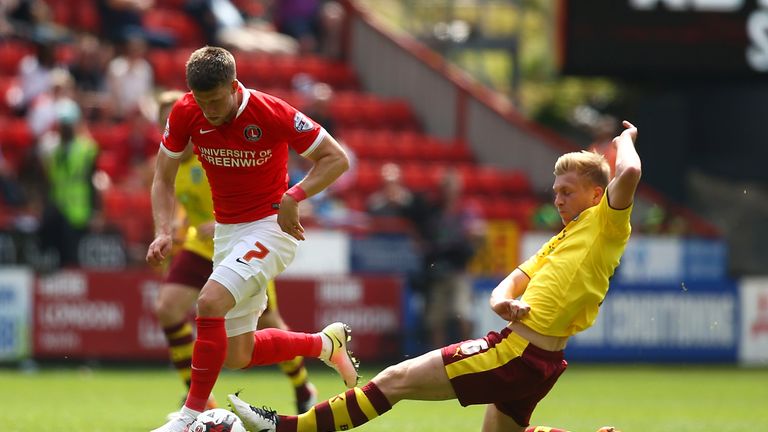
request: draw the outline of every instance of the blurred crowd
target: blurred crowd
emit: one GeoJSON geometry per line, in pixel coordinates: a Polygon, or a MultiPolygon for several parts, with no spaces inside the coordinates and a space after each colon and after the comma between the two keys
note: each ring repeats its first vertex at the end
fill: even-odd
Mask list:
{"type": "MultiPolygon", "coordinates": [[[[43,269],[80,264],[83,253],[79,245],[90,233],[124,235],[103,212],[103,201],[109,199],[114,187],[146,195],[160,138],[155,97],[164,88],[156,82],[149,50],[167,50],[169,57],[174,49],[209,44],[222,45],[237,52],[276,55],[314,55],[335,58],[339,55],[336,30],[343,10],[335,2],[319,0],[79,0],[72,2],[41,0],[1,0],[0,5],[0,44],[6,59],[5,84],[0,90],[3,108],[0,120],[9,131],[0,136],[0,208],[3,229],[21,237],[20,259],[43,269]],[[188,28],[173,24],[186,21],[188,28]],[[168,22],[162,22],[164,14],[169,15],[168,22]]],[[[333,92],[328,85],[312,81],[303,84],[301,109],[317,113],[318,120],[328,119],[321,105],[333,92]]],[[[140,247],[128,252],[128,261],[140,254],[140,247]]],[[[245,84],[258,89],[258,82],[245,84]]],[[[152,224],[145,210],[143,219],[152,224]]],[[[143,229],[151,234],[151,224],[143,229]]],[[[174,72],[183,77],[183,69],[174,72]]]]}
{"type": "MultiPolygon", "coordinates": [[[[157,68],[179,52],[205,44],[224,45],[243,59],[292,57],[321,71],[329,65],[313,61],[318,58],[336,61],[340,58],[340,34],[344,13],[342,6],[330,0],[74,0],[70,3],[51,0],[0,0],[0,67],[7,78],[0,90],[2,101],[0,151],[0,229],[17,237],[17,259],[43,270],[73,265],[118,266],[141,262],[152,233],[148,190],[159,141],[156,95],[170,86],[183,89],[183,62],[171,62],[173,69],[161,71],[157,68]],[[25,49],[14,57],[19,45],[25,49]]],[[[311,224],[356,230],[395,229],[409,234],[417,244],[424,265],[412,278],[415,286],[428,296],[432,285],[451,286],[452,295],[429,300],[453,318],[465,315],[467,285],[466,275],[472,258],[483,245],[486,219],[513,219],[525,229],[558,230],[562,224],[547,191],[531,191],[526,179],[518,174],[502,176],[473,162],[466,145],[456,145],[439,155],[435,150],[447,147],[416,132],[407,106],[383,105],[367,95],[338,95],[338,83],[348,81],[345,74],[336,83],[326,82],[317,74],[295,73],[277,89],[276,81],[246,79],[245,86],[276,93],[320,123],[348,149],[353,168],[332,187],[302,205],[303,217],[311,224]],[[338,124],[342,110],[355,122],[365,119],[383,129],[355,135],[338,124]],[[420,152],[421,164],[399,158],[396,148],[408,152],[420,152]],[[407,131],[399,136],[386,129],[385,115],[407,131]],[[368,101],[384,112],[366,108],[360,101],[368,101]],[[510,195],[500,202],[498,193],[510,195]],[[382,138],[379,147],[371,139],[382,138]]],[[[581,116],[583,127],[594,137],[590,148],[611,157],[610,139],[619,126],[613,116],[581,116]]],[[[683,220],[657,206],[641,213],[640,230],[652,232],[687,231],[683,220]]],[[[291,185],[306,174],[306,161],[293,155],[290,165],[291,185]]],[[[427,312],[431,323],[446,319],[438,313],[427,312]]],[[[463,335],[465,324],[458,319],[454,328],[463,335]]],[[[255,74],[269,80],[271,70],[255,74]]]]}

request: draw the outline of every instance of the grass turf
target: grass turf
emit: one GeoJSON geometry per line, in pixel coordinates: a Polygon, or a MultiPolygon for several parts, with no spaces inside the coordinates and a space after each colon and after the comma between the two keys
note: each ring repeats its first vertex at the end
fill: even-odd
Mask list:
{"type": "MultiPolygon", "coordinates": [[[[625,432],[690,432],[768,431],[768,369],[740,369],[735,367],[586,365],[573,364],[533,415],[533,424],[566,427],[574,432],[593,431],[605,424],[617,425],[625,432]]],[[[131,369],[101,368],[46,368],[37,372],[21,372],[15,369],[0,369],[0,423],[2,430],[14,432],[41,431],[147,431],[162,424],[166,415],[177,407],[184,391],[174,372],[165,368],[131,369]]],[[[456,401],[422,402],[405,401],[397,405],[393,411],[358,429],[363,432],[386,431],[419,432],[480,430],[483,407],[462,408],[456,401]]],[[[269,405],[283,413],[293,413],[293,399],[288,382],[275,368],[264,368],[245,372],[224,372],[213,392],[223,402],[227,393],[243,389],[242,397],[255,405],[269,405]]],[[[343,391],[341,381],[328,369],[318,367],[310,369],[310,375],[324,399],[343,391]]],[[[364,382],[380,369],[363,370],[364,382]]]]}

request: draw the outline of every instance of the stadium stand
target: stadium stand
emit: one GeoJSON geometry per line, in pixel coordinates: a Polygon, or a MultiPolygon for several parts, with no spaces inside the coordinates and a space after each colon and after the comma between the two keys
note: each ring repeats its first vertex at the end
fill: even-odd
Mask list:
{"type": "MultiPolygon", "coordinates": [[[[337,131],[335,135],[348,146],[357,159],[355,188],[339,193],[346,207],[353,211],[363,211],[366,195],[380,186],[379,167],[388,160],[401,163],[405,184],[414,190],[427,191],[435,188],[443,171],[448,168],[458,168],[464,181],[466,191],[490,219],[514,219],[522,228],[530,227],[532,215],[541,202],[525,172],[518,169],[503,169],[480,164],[466,140],[439,137],[428,134],[410,101],[404,98],[385,96],[365,91],[352,64],[318,55],[255,54],[234,51],[238,62],[238,77],[247,85],[278,96],[301,109],[306,99],[295,86],[295,78],[300,74],[314,81],[330,84],[334,91],[329,110],[337,131]]],[[[135,127],[128,119],[116,123],[110,118],[99,118],[98,111],[86,124],[100,148],[97,166],[110,180],[100,189],[107,221],[119,228],[130,246],[139,247],[151,240],[152,224],[148,188],[144,174],[128,164],[131,134],[135,127]]],[[[191,51],[203,42],[202,31],[184,11],[182,0],[157,0],[155,7],[146,12],[143,23],[147,29],[172,33],[177,44],[170,48],[152,48],[147,55],[157,88],[185,88],[183,67],[191,51]]],[[[0,42],[0,142],[4,157],[18,170],[23,156],[33,150],[36,145],[23,117],[8,104],[21,59],[33,52],[31,41],[8,37],[0,42]]],[[[48,1],[56,23],[76,32],[96,32],[100,24],[94,0],[78,0],[71,2],[48,1]]],[[[72,57],[73,44],[65,42],[57,45],[56,56],[58,64],[66,65],[72,57]]],[[[253,6],[259,2],[235,2],[247,15],[263,14],[265,10],[253,6]]],[[[3,209],[5,225],[14,219],[3,209]]]]}

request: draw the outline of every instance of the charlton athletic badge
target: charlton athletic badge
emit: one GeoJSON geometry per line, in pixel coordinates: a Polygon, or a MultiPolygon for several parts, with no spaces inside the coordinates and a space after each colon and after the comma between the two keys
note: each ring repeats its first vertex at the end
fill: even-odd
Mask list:
{"type": "Polygon", "coordinates": [[[246,140],[253,142],[258,141],[262,136],[262,131],[259,126],[253,125],[248,125],[244,130],[244,136],[246,140]]]}

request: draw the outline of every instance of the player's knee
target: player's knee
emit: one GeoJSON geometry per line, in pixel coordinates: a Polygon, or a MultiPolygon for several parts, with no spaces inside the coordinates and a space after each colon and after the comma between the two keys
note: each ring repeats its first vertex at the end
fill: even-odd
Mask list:
{"type": "Polygon", "coordinates": [[[201,317],[223,317],[231,307],[226,301],[218,296],[203,292],[199,297],[197,301],[197,314],[201,317]]]}
{"type": "Polygon", "coordinates": [[[184,313],[179,313],[173,302],[169,299],[163,296],[159,296],[154,304],[154,312],[160,324],[165,327],[176,324],[185,318],[184,313]]]}
{"type": "Polygon", "coordinates": [[[408,361],[388,367],[377,375],[373,380],[379,388],[387,397],[391,403],[394,403],[400,399],[400,396],[406,392],[408,385],[408,376],[409,372],[408,361]]]}

